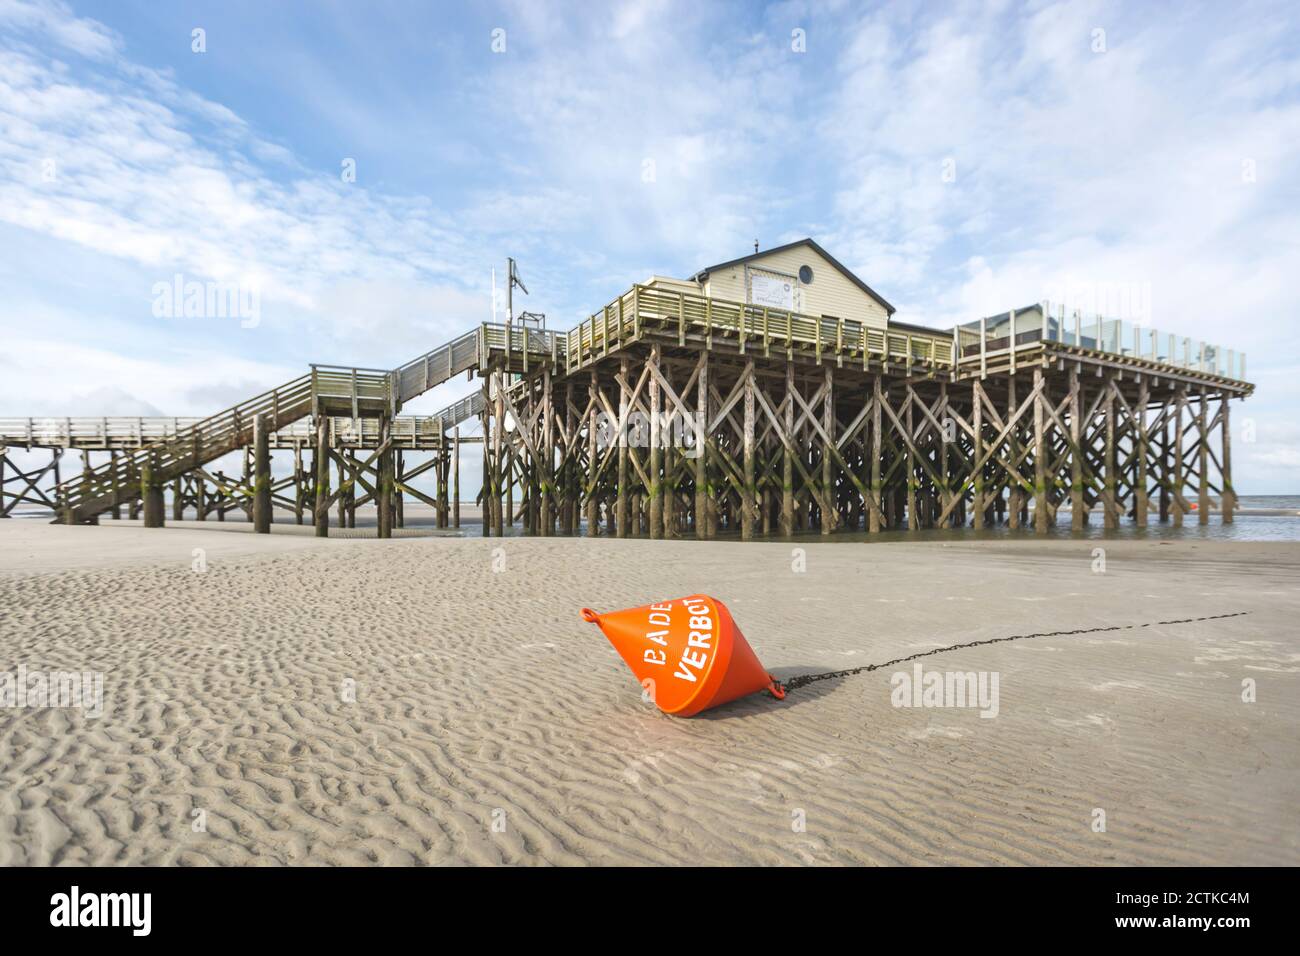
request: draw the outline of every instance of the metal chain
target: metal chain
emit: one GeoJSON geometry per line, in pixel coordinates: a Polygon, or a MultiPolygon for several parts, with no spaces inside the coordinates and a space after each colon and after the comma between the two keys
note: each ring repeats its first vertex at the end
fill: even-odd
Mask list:
{"type": "Polygon", "coordinates": [[[1225,619],[1247,615],[1249,610],[1194,618],[1092,628],[1035,633],[986,639],[929,650],[881,663],[864,665],[848,669],[795,676],[781,683],[787,692],[820,681],[851,676],[909,662],[921,658],[956,650],[1026,639],[1082,635],[1120,631],[1133,629],[1225,619]]]}

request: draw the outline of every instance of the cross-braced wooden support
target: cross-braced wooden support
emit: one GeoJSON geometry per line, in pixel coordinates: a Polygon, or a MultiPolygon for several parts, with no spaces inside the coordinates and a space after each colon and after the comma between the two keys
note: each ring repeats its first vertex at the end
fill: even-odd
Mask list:
{"type": "Polygon", "coordinates": [[[27,465],[20,466],[9,448],[0,444],[0,518],[10,518],[18,506],[25,505],[46,508],[57,514],[61,509],[54,490],[60,483],[60,462],[64,449],[57,447],[48,449],[48,455],[43,462],[35,466],[27,465]]]}
{"type": "Polygon", "coordinates": [[[1229,522],[1236,499],[1232,490],[1228,407],[1233,391],[1191,385],[1178,377],[1101,362],[1047,356],[955,375],[939,369],[868,360],[858,367],[757,342],[694,343],[651,338],[609,353],[571,376],[541,359],[508,388],[504,366],[488,371],[484,420],[487,531],[500,528],[499,515],[521,520],[524,533],[708,538],[732,533],[744,540],[806,532],[862,532],[869,538],[884,531],[1005,525],[1047,534],[1064,507],[1076,532],[1094,521],[1112,529],[1127,519],[1144,528],[1153,510],[1177,522],[1194,510],[1203,522],[1216,507],[1229,522]]]}

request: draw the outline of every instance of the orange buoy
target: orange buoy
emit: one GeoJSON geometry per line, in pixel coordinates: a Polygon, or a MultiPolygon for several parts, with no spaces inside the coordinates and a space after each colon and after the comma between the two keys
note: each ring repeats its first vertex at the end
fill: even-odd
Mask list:
{"type": "Polygon", "coordinates": [[[597,624],[663,712],[676,716],[687,717],[766,688],[779,700],[786,695],[778,680],[764,669],[723,603],[704,594],[691,596],[600,615],[588,607],[581,610],[582,619],[597,624]]]}

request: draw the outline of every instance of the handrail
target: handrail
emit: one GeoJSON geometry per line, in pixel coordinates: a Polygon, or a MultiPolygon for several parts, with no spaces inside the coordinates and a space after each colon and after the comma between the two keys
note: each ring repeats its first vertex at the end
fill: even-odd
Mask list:
{"type": "Polygon", "coordinates": [[[202,419],[194,417],[174,417],[152,416],[137,417],[119,416],[47,416],[43,417],[0,417],[0,443],[12,446],[73,447],[104,445],[115,439],[125,442],[132,441],[137,445],[174,435],[179,429],[191,426],[202,419]]]}
{"type": "Polygon", "coordinates": [[[400,367],[393,373],[398,383],[397,392],[400,401],[405,402],[449,379],[476,366],[479,360],[478,337],[480,332],[476,328],[432,350],[400,367]]]}
{"type": "Polygon", "coordinates": [[[443,429],[452,428],[482,412],[485,405],[481,391],[476,391],[435,413],[432,418],[440,421],[443,429]]]}
{"type": "MultiPolygon", "coordinates": [[[[143,474],[148,469],[152,480],[164,481],[251,442],[253,425],[259,416],[268,415],[273,433],[293,422],[321,410],[319,398],[351,406],[351,420],[361,421],[360,432],[367,428],[362,412],[381,400],[394,415],[402,403],[479,364],[481,331],[477,328],[393,370],[313,364],[307,374],[208,417],[196,419],[173,419],[171,426],[145,428],[144,419],[134,419],[134,447],[122,442],[125,453],[60,484],[56,490],[63,509],[75,519],[86,519],[127,497],[138,497],[143,474]]],[[[412,429],[446,430],[482,410],[482,396],[470,396],[423,420],[410,419],[412,429]]],[[[526,353],[529,334],[553,352],[556,340],[537,330],[520,329],[526,353]]],[[[22,443],[31,445],[33,436],[52,444],[57,435],[34,435],[33,419],[22,422],[22,443]]],[[[0,440],[12,444],[8,428],[19,420],[0,420],[0,440]]],[[[65,419],[68,447],[75,447],[77,439],[71,419],[65,419]]],[[[102,423],[101,430],[107,443],[109,426],[102,423]]]]}
{"type": "Polygon", "coordinates": [[[272,430],[311,411],[313,375],[305,375],[176,431],[176,433],[117,457],[59,485],[57,491],[65,508],[81,512],[84,518],[88,509],[108,507],[124,493],[133,496],[132,487],[138,489],[144,469],[148,468],[161,479],[187,462],[192,468],[250,442],[253,425],[259,416],[270,415],[272,430]]]}
{"type": "MultiPolygon", "coordinates": [[[[151,416],[132,417],[118,416],[23,417],[0,417],[0,445],[12,447],[40,447],[95,451],[118,451],[135,449],[166,440],[174,440],[178,433],[203,420],[193,417],[151,416]]],[[[431,415],[393,417],[393,434],[435,435],[439,421],[443,423],[443,430],[457,425],[481,411],[482,403],[481,393],[477,392],[431,415]]],[[[301,418],[281,426],[270,434],[272,443],[315,438],[315,427],[305,419],[301,418]]],[[[331,416],[332,430],[346,430],[342,423],[352,423],[348,416],[331,416]]],[[[377,426],[377,418],[363,415],[359,420],[377,426]]]]}
{"type": "MultiPolygon", "coordinates": [[[[647,326],[676,333],[682,345],[688,335],[702,335],[709,345],[716,336],[734,337],[742,351],[760,347],[766,355],[775,347],[788,352],[810,350],[819,357],[862,359],[864,363],[871,357],[904,363],[952,366],[952,334],[936,330],[932,333],[875,327],[856,319],[815,316],[639,283],[567,332],[549,332],[545,343],[522,342],[518,331],[512,338],[510,351],[552,353],[569,373],[642,336],[647,326]]],[[[485,348],[506,351],[504,327],[486,324],[481,327],[485,348]]]]}
{"type": "Polygon", "coordinates": [[[1109,319],[1097,314],[1085,315],[1077,309],[1067,314],[1065,306],[1044,301],[1029,307],[957,326],[954,330],[956,352],[960,366],[979,367],[984,373],[990,356],[1009,354],[1014,369],[1015,354],[1026,349],[1035,349],[1044,344],[1069,348],[1100,355],[1114,355],[1125,361],[1149,363],[1181,370],[1203,376],[1246,382],[1245,353],[1201,341],[1194,348],[1192,339],[1158,331],[1150,326],[1120,319],[1109,319]]]}

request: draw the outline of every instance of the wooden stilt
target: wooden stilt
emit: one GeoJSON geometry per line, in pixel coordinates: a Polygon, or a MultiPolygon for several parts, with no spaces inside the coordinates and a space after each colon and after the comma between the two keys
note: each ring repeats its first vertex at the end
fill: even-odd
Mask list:
{"type": "MultiPolygon", "coordinates": [[[[513,447],[514,434],[502,423],[502,458],[500,464],[501,485],[503,489],[503,504],[501,508],[503,527],[513,529],[517,519],[523,518],[524,488],[520,486],[520,501],[516,504],[515,495],[516,482],[523,478],[517,472],[515,455],[513,447]]],[[[527,528],[522,525],[520,531],[526,533],[527,528]]]]}
{"type": "Polygon", "coordinates": [[[694,451],[694,523],[696,539],[703,540],[708,538],[708,527],[707,514],[710,504],[711,493],[708,486],[706,470],[708,435],[708,351],[701,350],[697,364],[694,451]]]}
{"type": "Polygon", "coordinates": [[[906,489],[905,493],[907,514],[906,519],[908,532],[915,533],[920,530],[920,521],[918,511],[917,478],[918,463],[914,456],[914,443],[913,394],[910,385],[907,389],[907,398],[902,418],[906,436],[904,455],[906,474],[906,489]]]}
{"type": "Polygon", "coordinates": [[[561,505],[561,531],[565,536],[573,535],[576,529],[577,487],[575,479],[576,429],[577,423],[574,405],[573,382],[568,382],[565,389],[565,420],[564,439],[561,451],[560,476],[558,480],[561,505]]]}
{"type": "Polygon", "coordinates": [[[380,448],[377,461],[377,471],[376,504],[378,511],[378,537],[382,539],[391,538],[394,524],[394,455],[391,445],[391,417],[384,413],[379,420],[379,433],[378,440],[380,448]]]}
{"type": "Polygon", "coordinates": [[[833,461],[835,426],[833,384],[833,370],[831,364],[823,365],[823,397],[821,413],[822,438],[820,450],[821,454],[821,535],[828,535],[835,529],[838,515],[835,506],[835,495],[833,461]]]}
{"type": "Polygon", "coordinates": [[[1139,383],[1137,403],[1133,411],[1136,416],[1133,451],[1134,463],[1134,518],[1137,527],[1145,529],[1148,525],[1149,494],[1148,477],[1149,439],[1147,427],[1147,408],[1150,399],[1148,381],[1144,376],[1139,383]]]}
{"type": "Polygon", "coordinates": [[[252,519],[254,533],[270,534],[272,518],[271,468],[269,445],[269,435],[270,423],[265,415],[259,415],[254,419],[253,438],[253,510],[252,519]]]}
{"type": "Polygon", "coordinates": [[[157,463],[150,457],[141,465],[141,491],[143,518],[143,525],[147,528],[164,528],[164,492],[162,482],[155,478],[157,463]]]}
{"type": "Polygon", "coordinates": [[[671,425],[672,417],[669,413],[666,423],[661,426],[662,453],[663,463],[662,505],[663,537],[667,539],[679,538],[677,496],[677,472],[679,453],[674,444],[673,431],[671,425]]]}
{"type": "Polygon", "coordinates": [[[1050,489],[1047,475],[1047,461],[1048,451],[1046,439],[1045,417],[1049,402],[1042,367],[1035,366],[1033,376],[1035,392],[1034,405],[1034,485],[1035,489],[1034,512],[1035,533],[1046,533],[1051,519],[1050,489]]]}
{"type": "Polygon", "coordinates": [[[513,526],[513,514],[507,516],[502,513],[502,482],[509,483],[504,473],[503,450],[503,434],[505,419],[503,390],[504,386],[501,369],[493,369],[491,378],[495,411],[493,418],[492,437],[493,451],[491,468],[492,482],[491,496],[494,533],[499,537],[504,535],[504,526],[507,520],[513,526]]]}
{"type": "Polygon", "coordinates": [[[314,511],[315,533],[317,537],[327,537],[329,532],[329,501],[330,489],[329,454],[329,435],[328,420],[324,415],[316,413],[316,441],[313,454],[314,458],[315,474],[314,511]]]}
{"type": "Polygon", "coordinates": [[[1118,528],[1119,505],[1117,499],[1116,409],[1111,384],[1108,380],[1103,386],[1105,393],[1103,400],[1103,409],[1105,420],[1105,429],[1103,453],[1104,459],[1103,526],[1108,529],[1118,528]]]}
{"type": "Polygon", "coordinates": [[[782,480],[781,517],[779,525],[781,534],[788,537],[794,534],[795,507],[794,468],[794,422],[795,408],[794,391],[795,387],[794,366],[788,363],[785,367],[785,393],[783,405],[782,480]]]}
{"type": "MultiPolygon", "coordinates": [[[[405,477],[405,469],[404,452],[400,447],[393,451],[393,523],[396,528],[404,528],[404,498],[402,487],[405,477]]],[[[442,494],[438,499],[439,505],[436,510],[438,526],[443,528],[447,527],[446,473],[440,461],[435,469],[442,494]]],[[[436,459],[441,459],[441,453],[435,453],[436,459]]]]}
{"type": "MultiPolygon", "coordinates": [[[[953,477],[950,471],[950,458],[953,442],[956,438],[956,423],[949,408],[948,389],[947,383],[940,382],[940,398],[938,416],[941,427],[939,437],[939,471],[942,481],[940,492],[940,515],[950,515],[953,497],[952,486],[953,477]]],[[[942,527],[950,527],[953,523],[952,517],[937,522],[942,527]]]]}
{"type": "Polygon", "coordinates": [[[349,517],[348,496],[351,492],[351,486],[348,482],[348,477],[343,460],[347,453],[346,449],[341,447],[337,451],[336,467],[337,485],[340,491],[337,501],[337,520],[339,528],[346,528],[350,526],[349,517]]]}
{"type": "Polygon", "coordinates": [[[881,468],[882,460],[882,409],[885,399],[880,375],[874,375],[873,380],[873,402],[870,423],[870,490],[876,507],[868,509],[868,532],[872,534],[880,533],[882,526],[881,517],[884,505],[881,468]]]}
{"type": "Polygon", "coordinates": [[[1160,518],[1161,522],[1167,522],[1172,498],[1170,491],[1173,486],[1169,448],[1170,403],[1167,397],[1161,404],[1159,413],[1160,417],[1160,518]]]}
{"type": "Polygon", "coordinates": [[[756,511],[755,482],[755,403],[754,364],[752,358],[747,360],[744,368],[743,401],[743,486],[741,496],[741,540],[746,541],[751,540],[755,537],[756,511]]]}
{"type": "Polygon", "coordinates": [[[587,517],[587,536],[595,537],[600,535],[600,495],[597,485],[599,460],[598,437],[598,426],[599,406],[598,401],[599,385],[597,373],[593,370],[590,374],[589,395],[589,409],[587,431],[587,484],[586,495],[587,517]]]}
{"type": "MultiPolygon", "coordinates": [[[[303,471],[302,442],[294,442],[294,506],[295,524],[300,525],[304,524],[305,476],[303,471]]],[[[203,494],[201,477],[198,481],[197,500],[198,520],[203,520],[203,513],[204,509],[202,499],[203,494]]]]}
{"type": "Polygon", "coordinates": [[[541,494],[539,499],[541,534],[548,537],[555,535],[558,505],[557,498],[555,461],[556,446],[555,435],[555,415],[552,374],[551,368],[548,364],[542,371],[542,410],[543,420],[541,448],[542,452],[541,494]]]}
{"type": "Polygon", "coordinates": [[[648,482],[648,532],[651,539],[664,538],[664,494],[662,472],[664,467],[661,426],[662,418],[661,393],[658,375],[661,357],[660,346],[656,343],[651,345],[648,362],[652,368],[648,383],[650,407],[648,482]]]}
{"type": "MultiPolygon", "coordinates": [[[[121,520],[121,491],[118,480],[119,468],[118,462],[120,453],[116,450],[110,450],[109,454],[111,465],[111,492],[113,496],[113,504],[111,508],[111,515],[114,520],[121,520]]],[[[198,520],[202,520],[202,514],[198,520]]],[[[0,482],[0,487],[4,483],[0,482]]]]}
{"type": "Polygon", "coordinates": [[[1221,410],[1220,415],[1221,457],[1220,463],[1221,483],[1221,499],[1220,506],[1223,523],[1230,524],[1234,522],[1234,513],[1238,504],[1232,482],[1231,455],[1230,394],[1225,390],[1220,393],[1221,410]]]}
{"type": "Polygon", "coordinates": [[[491,441],[492,425],[489,409],[493,406],[486,382],[483,388],[484,403],[480,419],[480,426],[482,438],[482,476],[479,499],[482,522],[482,532],[485,537],[492,536],[494,517],[491,501],[492,486],[491,467],[492,445],[491,441]]]}
{"type": "Polygon", "coordinates": [[[972,527],[976,530],[983,529],[987,504],[984,494],[984,444],[982,427],[983,413],[978,381],[972,380],[971,392],[972,408],[972,427],[974,434],[974,455],[972,517],[972,527]]]}
{"type": "MultiPolygon", "coordinates": [[[[1011,479],[1008,483],[1008,526],[1014,530],[1020,528],[1020,499],[1023,492],[1018,482],[1011,479]]],[[[1009,374],[1007,381],[1006,417],[1009,421],[1017,412],[1019,405],[1017,399],[1017,380],[1015,374],[1009,374]]],[[[1019,469],[1016,463],[1020,461],[1022,448],[1019,438],[1020,429],[1018,425],[1008,435],[1008,446],[1011,468],[1018,473],[1019,469]]],[[[1037,509],[1038,500],[1035,496],[1035,504],[1037,509]]]]}
{"type": "Polygon", "coordinates": [[[618,419],[617,428],[618,453],[616,535],[620,538],[628,537],[630,525],[629,447],[629,437],[630,393],[628,382],[629,362],[625,357],[620,363],[618,419]]]}
{"type": "Polygon", "coordinates": [[[1175,527],[1182,527],[1185,513],[1184,476],[1183,426],[1182,422],[1186,404],[1186,387],[1180,387],[1175,398],[1172,422],[1173,426],[1172,473],[1173,522],[1175,527]]]}
{"type": "Polygon", "coordinates": [[[1070,457],[1071,479],[1071,530],[1082,531],[1087,524],[1087,515],[1084,491],[1083,460],[1084,451],[1083,446],[1082,398],[1079,373],[1077,367],[1072,366],[1069,373],[1070,403],[1070,438],[1071,446],[1070,457]]]}
{"type": "Polygon", "coordinates": [[[1207,525],[1209,521],[1210,504],[1209,489],[1209,430],[1207,422],[1208,396],[1205,386],[1199,388],[1199,398],[1196,422],[1197,432],[1198,492],[1198,525],[1207,525]]]}
{"type": "Polygon", "coordinates": [[[459,426],[453,427],[451,468],[452,472],[452,522],[454,528],[459,529],[461,525],[460,514],[460,445],[459,426]]]}

